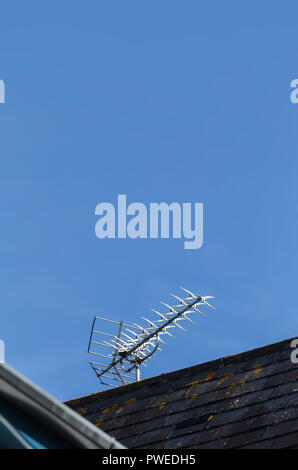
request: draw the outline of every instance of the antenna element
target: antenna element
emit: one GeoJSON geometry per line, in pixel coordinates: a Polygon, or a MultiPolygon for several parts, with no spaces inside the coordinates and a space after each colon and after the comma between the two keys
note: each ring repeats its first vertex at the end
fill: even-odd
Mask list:
{"type": "Polygon", "coordinates": [[[153,309],[151,310],[160,318],[153,320],[141,317],[146,322],[143,326],[136,323],[127,324],[122,321],[119,322],[95,316],[93,321],[88,348],[88,353],[97,356],[101,362],[89,361],[101,384],[111,387],[115,387],[119,386],[119,381],[123,385],[140,380],[140,365],[147,366],[146,361],[158,350],[160,350],[160,343],[167,344],[163,339],[167,336],[176,338],[169,330],[176,327],[186,331],[180,322],[187,321],[195,323],[188,315],[194,313],[198,313],[206,316],[197,306],[208,306],[213,309],[215,309],[207,300],[215,297],[208,296],[204,297],[194,294],[188,290],[181,287],[186,297],[180,297],[170,294],[175,300],[176,305],[170,305],[161,301],[162,305],[166,307],[167,311],[163,313],[153,309]],[[99,324],[104,324],[117,329],[116,332],[110,333],[97,329],[99,324]]]}

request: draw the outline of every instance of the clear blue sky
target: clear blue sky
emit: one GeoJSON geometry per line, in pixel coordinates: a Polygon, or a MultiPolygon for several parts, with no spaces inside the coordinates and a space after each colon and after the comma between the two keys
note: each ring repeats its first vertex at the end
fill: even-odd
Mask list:
{"type": "Polygon", "coordinates": [[[86,351],[90,326],[94,314],[132,321],[147,313],[182,285],[202,294],[215,295],[217,310],[186,333],[180,332],[165,350],[153,359],[146,375],[155,375],[271,343],[297,334],[297,234],[298,106],[290,103],[290,81],[298,76],[298,57],[297,2],[172,1],[9,2],[1,5],[0,54],[0,78],[6,82],[6,103],[0,105],[0,211],[1,215],[0,274],[1,338],[5,340],[7,362],[61,400],[95,392],[100,388],[89,366],[86,351]],[[205,211],[204,244],[198,251],[184,250],[182,240],[98,240],[94,233],[96,204],[103,201],[116,202],[117,194],[127,194],[128,202],[203,202],[205,211]]]}

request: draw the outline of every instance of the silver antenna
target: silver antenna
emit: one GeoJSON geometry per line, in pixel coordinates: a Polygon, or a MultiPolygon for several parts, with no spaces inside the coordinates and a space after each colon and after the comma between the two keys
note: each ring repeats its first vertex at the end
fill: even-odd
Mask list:
{"type": "Polygon", "coordinates": [[[120,384],[124,385],[140,380],[140,369],[141,365],[146,366],[146,362],[157,350],[161,350],[160,343],[167,344],[160,336],[165,335],[175,338],[170,329],[177,327],[179,329],[186,331],[185,326],[180,324],[184,319],[194,324],[195,322],[187,316],[193,314],[200,314],[206,316],[197,306],[206,306],[216,309],[207,301],[215,297],[209,296],[203,297],[181,287],[183,292],[182,297],[170,294],[175,299],[176,305],[160,302],[168,311],[162,312],[152,309],[156,316],[152,320],[142,316],[141,319],[145,321],[144,325],[140,325],[136,323],[131,324],[127,324],[122,321],[118,322],[100,317],[94,317],[92,325],[88,347],[88,353],[98,357],[98,361],[88,361],[102,384],[111,387],[116,387],[120,384]],[[111,332],[104,331],[96,326],[105,324],[105,329],[110,326],[111,332]]]}

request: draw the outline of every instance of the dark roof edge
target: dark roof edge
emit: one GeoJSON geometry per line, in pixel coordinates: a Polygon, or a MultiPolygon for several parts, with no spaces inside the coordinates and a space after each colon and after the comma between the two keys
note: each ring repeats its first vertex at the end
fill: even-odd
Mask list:
{"type": "Polygon", "coordinates": [[[28,407],[28,410],[34,409],[39,411],[38,420],[43,415],[48,416],[54,421],[56,426],[63,432],[66,438],[74,438],[85,448],[105,449],[118,448],[126,448],[113,437],[95,426],[53,397],[14,369],[6,363],[0,363],[0,391],[4,396],[8,396],[11,401],[16,404],[21,402],[28,407]]]}
{"type": "Polygon", "coordinates": [[[252,359],[265,353],[271,353],[279,350],[284,346],[285,346],[297,337],[293,337],[281,341],[257,348],[232,355],[219,358],[203,363],[177,370],[161,374],[161,375],[151,377],[131,384],[125,385],[112,389],[96,392],[85,396],[72,399],[65,402],[65,404],[72,406],[71,405],[78,400],[91,401],[96,396],[100,394],[103,399],[108,395],[109,398],[119,394],[119,392],[128,392],[144,386],[149,386],[155,383],[159,379],[164,382],[170,379],[175,378],[179,375],[188,375],[195,371],[203,371],[219,365],[226,365],[232,363],[238,363],[247,359],[252,359]]]}

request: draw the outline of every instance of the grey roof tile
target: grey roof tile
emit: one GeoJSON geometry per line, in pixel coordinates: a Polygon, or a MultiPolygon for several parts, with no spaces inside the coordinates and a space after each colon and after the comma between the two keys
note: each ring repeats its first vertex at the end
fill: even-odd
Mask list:
{"type": "Polygon", "coordinates": [[[190,448],[275,448],[298,447],[298,366],[290,362],[290,339],[250,351],[173,372],[115,389],[97,393],[70,401],[67,404],[90,421],[110,433],[129,448],[157,448],[161,449],[190,448]]]}

